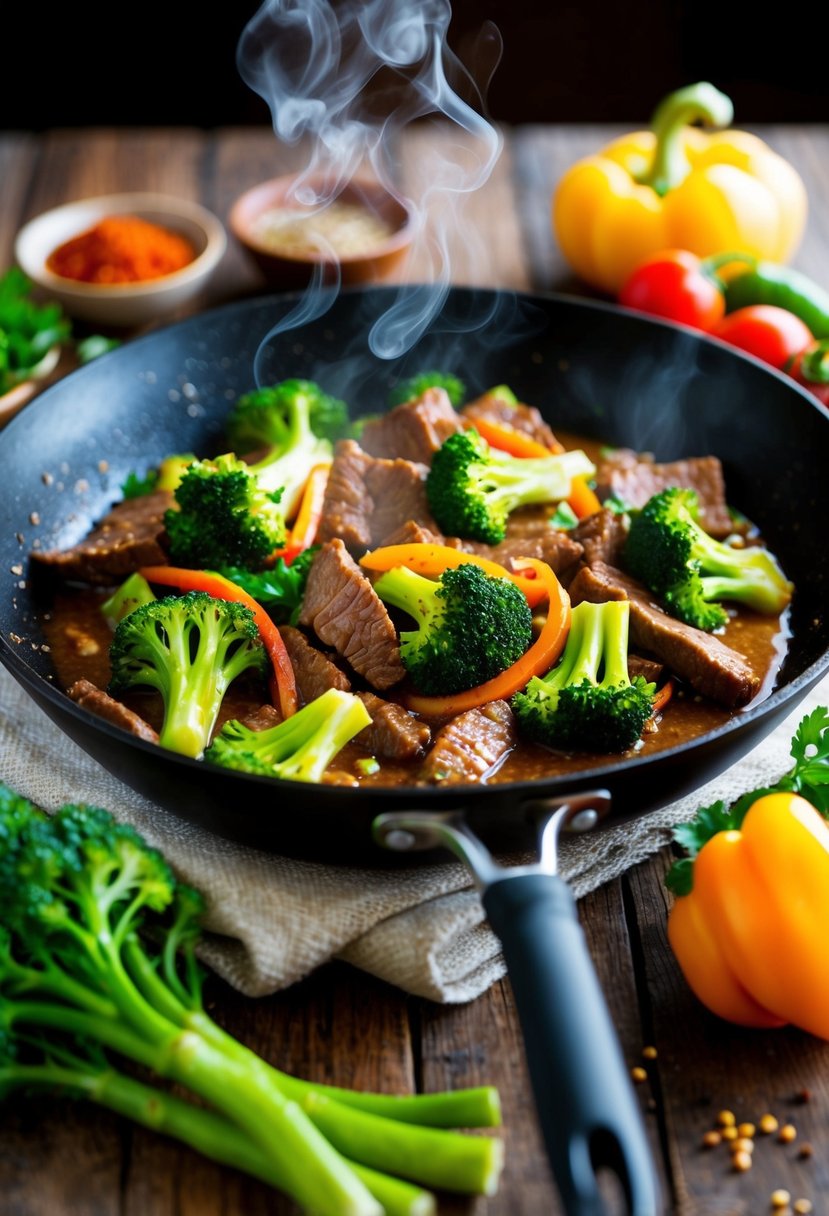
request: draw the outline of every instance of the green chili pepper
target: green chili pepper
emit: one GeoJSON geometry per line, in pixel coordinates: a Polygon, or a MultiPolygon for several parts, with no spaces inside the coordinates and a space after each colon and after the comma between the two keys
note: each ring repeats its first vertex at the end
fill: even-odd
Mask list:
{"type": "Polygon", "coordinates": [[[726,311],[729,313],[746,306],[758,304],[774,305],[795,314],[803,321],[816,338],[829,337],[829,292],[800,271],[765,261],[756,261],[746,256],[745,260],[751,267],[729,279],[725,286],[726,311]]]}

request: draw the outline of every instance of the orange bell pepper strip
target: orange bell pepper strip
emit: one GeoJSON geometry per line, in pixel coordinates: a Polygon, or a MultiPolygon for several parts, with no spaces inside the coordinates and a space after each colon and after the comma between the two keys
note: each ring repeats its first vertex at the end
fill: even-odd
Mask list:
{"type": "Polygon", "coordinates": [[[298,709],[298,696],[293,668],[278,628],[263,607],[243,589],[222,575],[215,572],[160,565],[141,568],[139,572],[149,583],[172,587],[182,592],[201,591],[220,599],[242,603],[251,610],[272,666],[272,672],[269,683],[273,704],[279,708],[284,719],[290,717],[298,709]]]}
{"type": "Polygon", "coordinates": [[[399,566],[403,566],[425,577],[437,578],[447,569],[470,563],[476,565],[491,576],[507,578],[523,592],[530,607],[534,608],[547,598],[547,590],[539,579],[514,573],[493,560],[444,545],[423,543],[410,543],[382,547],[365,553],[358,563],[366,569],[381,572],[387,571],[399,566]]]}
{"type": "MultiPolygon", "coordinates": [[[[489,420],[475,418],[472,424],[481,436],[491,447],[518,458],[530,458],[547,456],[565,451],[562,444],[558,443],[553,447],[549,447],[511,427],[493,422],[489,420]]],[[[575,477],[571,484],[571,492],[567,500],[577,519],[582,519],[601,509],[601,503],[595,493],[587,483],[587,477],[575,477]]]]}
{"type": "Polygon", "coordinates": [[[519,458],[526,458],[548,456],[552,453],[557,454],[565,450],[559,442],[553,447],[549,447],[518,430],[512,427],[483,418],[470,419],[471,428],[477,430],[480,436],[492,447],[519,458]]]}
{"type": "Polygon", "coordinates": [[[829,861],[829,826],[814,806],[799,794],[786,791],[762,795],[752,803],[738,827],[726,827],[710,836],[694,858],[691,889],[679,895],[669,913],[668,936],[679,965],[698,997],[717,1015],[742,1024],[774,1026],[790,1023],[823,1039],[829,1039],[829,861]]]}
{"type": "Polygon", "coordinates": [[[268,564],[272,565],[280,556],[289,565],[301,553],[310,547],[314,542],[322,515],[326,488],[330,469],[330,464],[322,464],[314,467],[311,471],[303,491],[298,512],[285,545],[273,553],[268,564]]]}
{"type": "Polygon", "coordinates": [[[549,602],[547,617],[536,640],[518,661],[494,678],[472,689],[442,697],[435,697],[412,694],[404,697],[405,705],[410,711],[430,717],[450,717],[498,699],[507,699],[525,687],[532,676],[545,674],[555,663],[563,649],[569,629],[571,611],[569,596],[548,564],[536,559],[526,558],[516,562],[519,567],[534,570],[549,602]]]}

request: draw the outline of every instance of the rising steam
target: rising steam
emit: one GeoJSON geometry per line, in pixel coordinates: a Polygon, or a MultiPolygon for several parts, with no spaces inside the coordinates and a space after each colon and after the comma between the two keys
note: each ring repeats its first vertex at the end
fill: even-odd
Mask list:
{"type": "MultiPolygon", "coordinates": [[[[284,143],[308,145],[308,161],[293,190],[296,201],[306,206],[325,207],[352,177],[368,170],[390,191],[400,197],[395,151],[396,137],[408,123],[431,116],[451,125],[454,135],[452,156],[434,160],[409,202],[415,205],[418,218],[411,258],[421,269],[421,283],[401,287],[392,306],[372,326],[368,346],[377,358],[395,359],[411,348],[440,311],[451,281],[448,232],[464,230],[459,213],[464,197],[487,181],[502,149],[500,133],[456,90],[461,89],[483,110],[485,88],[501,54],[500,36],[491,22],[482,27],[476,49],[480,58],[489,60],[487,79],[478,81],[446,45],[452,5],[446,0],[266,0],[242,32],[237,51],[237,65],[244,81],[268,103],[276,135],[284,143]]],[[[328,310],[339,286],[324,285],[318,271],[298,307],[279,323],[279,331],[309,322],[328,310]]]]}

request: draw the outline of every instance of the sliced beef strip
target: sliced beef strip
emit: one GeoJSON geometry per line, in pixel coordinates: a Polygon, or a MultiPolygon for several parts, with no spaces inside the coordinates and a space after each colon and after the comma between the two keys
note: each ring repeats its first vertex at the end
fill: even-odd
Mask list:
{"type": "Polygon", "coordinates": [[[384,700],[369,692],[357,692],[357,696],[361,699],[372,719],[372,724],[366,727],[355,737],[354,742],[372,754],[405,761],[414,760],[423,755],[431,739],[431,731],[427,723],[414,717],[398,704],[384,700]]]}
{"type": "Polygon", "coordinates": [[[79,679],[72,684],[67,691],[69,697],[79,705],[104,720],[122,729],[143,740],[157,744],[159,740],[158,733],[142,717],[87,679],[79,679]]]}
{"type": "Polygon", "coordinates": [[[476,419],[481,418],[499,425],[505,425],[552,449],[560,446],[554,433],[537,408],[523,403],[512,404],[496,396],[487,393],[462,407],[460,414],[474,423],[476,419]]]}
{"type": "Polygon", "coordinates": [[[727,510],[724,478],[721,462],[715,456],[697,457],[666,463],[658,463],[646,455],[640,455],[629,449],[615,449],[598,463],[596,478],[597,493],[602,500],[613,494],[632,507],[641,508],[656,493],[671,486],[694,489],[699,497],[701,526],[712,536],[722,538],[735,531],[735,523],[727,510]]]}
{"type": "Polygon", "coordinates": [[[465,712],[452,719],[438,731],[433,745],[426,757],[420,771],[420,780],[443,785],[481,782],[503,760],[516,744],[517,740],[513,714],[508,704],[502,700],[496,700],[480,708],[465,712]]]}
{"type": "Polygon", "coordinates": [[[430,465],[434,453],[450,435],[463,429],[463,423],[443,388],[430,388],[414,401],[399,405],[386,414],[367,422],[361,433],[361,447],[372,455],[390,458],[396,457],[423,464],[430,465]]]}
{"type": "Polygon", "coordinates": [[[659,684],[665,676],[665,664],[652,659],[632,653],[628,654],[628,670],[631,680],[637,676],[642,676],[647,682],[659,684]]]}
{"type": "Polygon", "coordinates": [[[630,637],[633,645],[655,656],[696,691],[729,708],[736,708],[747,704],[759,691],[760,679],[743,657],[713,636],[676,620],[655,603],[646,588],[616,568],[597,561],[593,566],[582,568],[570,584],[569,593],[573,604],[586,600],[593,602],[628,599],[630,603],[630,637]]]}
{"type": "Polygon", "coordinates": [[[320,544],[339,536],[351,552],[359,553],[382,542],[383,538],[410,520],[436,530],[426,499],[425,481],[428,470],[425,465],[402,459],[388,459],[371,456],[353,440],[344,440],[337,443],[325,493],[321,523],[316,538],[320,544]]]}
{"type": "Polygon", "coordinates": [[[582,546],[572,539],[570,535],[545,523],[525,536],[509,536],[495,546],[459,538],[447,538],[444,542],[447,546],[490,559],[511,569],[514,560],[523,557],[533,558],[544,561],[558,574],[578,562],[583,552],[582,546]]]}
{"type": "Polygon", "coordinates": [[[583,546],[583,559],[588,565],[600,561],[612,566],[620,566],[621,556],[626,539],[627,531],[623,516],[618,515],[608,508],[603,508],[580,521],[569,534],[572,539],[583,546]]]}
{"type": "Polygon", "coordinates": [[[444,537],[438,532],[430,529],[413,520],[408,520],[388,535],[379,539],[378,545],[384,547],[405,544],[432,544],[443,545],[448,543],[444,537]]]}
{"type": "Polygon", "coordinates": [[[263,731],[280,724],[283,719],[277,708],[270,704],[266,703],[246,715],[241,720],[243,725],[254,731],[263,731]]]}
{"type": "Polygon", "coordinates": [[[279,627],[279,632],[283,640],[294,671],[299,697],[304,705],[333,688],[348,692],[351,687],[351,682],[345,673],[329,658],[309,642],[302,631],[290,626],[284,625],[279,627]]]}
{"type": "Polygon", "coordinates": [[[66,550],[33,550],[31,556],[35,566],[47,569],[67,581],[75,580],[96,585],[108,586],[119,582],[142,566],[166,564],[169,559],[163,545],[164,530],[163,515],[174,501],[172,495],[165,491],[157,491],[147,495],[117,503],[84,539],[66,550]]]}
{"type": "Polygon", "coordinates": [[[400,681],[405,673],[400,657],[397,634],[385,606],[376,594],[372,586],[338,538],[325,543],[315,557],[309,572],[299,624],[312,630],[321,641],[332,648],[375,688],[382,691],[400,681]]]}

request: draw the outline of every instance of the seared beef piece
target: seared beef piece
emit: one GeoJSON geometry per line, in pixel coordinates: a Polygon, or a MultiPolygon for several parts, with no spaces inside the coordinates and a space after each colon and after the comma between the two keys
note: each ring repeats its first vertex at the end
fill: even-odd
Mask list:
{"type": "Polygon", "coordinates": [[[444,545],[448,543],[440,533],[424,526],[413,520],[408,520],[388,535],[380,538],[378,545],[384,547],[405,544],[431,544],[444,545]]]}
{"type": "Polygon", "coordinates": [[[608,454],[598,465],[596,477],[597,492],[601,500],[613,494],[632,507],[641,508],[656,493],[670,486],[694,489],[698,493],[700,509],[699,523],[710,535],[721,538],[735,531],[735,524],[727,509],[722,465],[718,458],[712,456],[692,458],[666,463],[656,463],[648,455],[640,455],[629,449],[617,449],[608,454]]]}
{"type": "Polygon", "coordinates": [[[287,625],[279,626],[279,632],[285,644],[294,672],[298,692],[303,705],[308,703],[332,688],[349,691],[351,687],[350,681],[343,671],[323,653],[311,644],[300,630],[287,625]]]}
{"type": "Polygon", "coordinates": [[[544,561],[557,573],[571,567],[581,558],[583,551],[582,546],[572,539],[570,535],[543,522],[539,527],[523,536],[509,536],[497,546],[458,538],[447,538],[445,543],[450,547],[488,558],[512,570],[513,559],[528,557],[544,561]]]}
{"type": "Polygon", "coordinates": [[[117,503],[83,540],[66,550],[32,551],[32,560],[37,566],[47,567],[62,578],[106,586],[119,582],[142,566],[168,563],[168,556],[162,545],[164,512],[173,504],[173,496],[164,490],[117,503]]]}
{"type": "Polygon", "coordinates": [[[571,601],[574,605],[584,600],[601,603],[610,600],[630,600],[630,637],[632,644],[655,656],[697,692],[729,708],[736,708],[746,704],[757,694],[761,680],[742,656],[713,636],[679,621],[662,610],[646,588],[616,568],[598,562],[580,570],[569,586],[571,601]]]}
{"type": "Polygon", "coordinates": [[[337,444],[325,494],[322,518],[316,539],[322,543],[339,536],[350,550],[358,553],[381,542],[383,538],[410,520],[420,523],[430,529],[435,527],[427,502],[425,489],[426,467],[408,460],[379,458],[369,455],[354,440],[343,440],[337,444]]]}
{"type": "Polygon", "coordinates": [[[405,673],[400,657],[397,634],[385,606],[376,594],[371,584],[351,557],[341,540],[335,539],[324,544],[315,557],[310,569],[299,624],[310,629],[325,643],[335,650],[376,689],[383,690],[400,681],[405,673]]]}
{"type": "Polygon", "coordinates": [[[414,462],[430,465],[434,453],[450,435],[463,429],[462,423],[445,390],[441,388],[429,388],[416,400],[396,407],[385,415],[367,422],[361,433],[361,444],[364,450],[375,456],[391,458],[397,457],[414,462]]]}
{"type": "Polygon", "coordinates": [[[98,687],[87,679],[79,679],[73,683],[67,691],[69,697],[79,705],[99,717],[143,740],[157,744],[159,740],[158,733],[139,715],[98,687]]]}
{"type": "Polygon", "coordinates": [[[369,692],[360,692],[356,694],[364,704],[372,720],[372,724],[366,727],[355,737],[354,742],[371,754],[402,760],[413,760],[421,756],[430,742],[431,734],[429,726],[395,703],[386,701],[369,692]]]}
{"type": "Polygon", "coordinates": [[[628,658],[628,671],[631,680],[640,675],[649,683],[659,684],[665,676],[665,664],[630,652],[628,658]]]}
{"type": "Polygon", "coordinates": [[[499,425],[506,425],[519,432],[552,449],[560,447],[554,433],[537,408],[520,402],[513,405],[495,396],[485,394],[479,398],[463,406],[460,412],[474,423],[475,419],[481,418],[499,425]]]}
{"type": "Polygon", "coordinates": [[[265,703],[254,711],[244,716],[241,720],[243,725],[254,731],[263,731],[280,724],[283,719],[278,709],[271,704],[265,703]]]}
{"type": "Polygon", "coordinates": [[[517,741],[513,715],[509,706],[504,700],[497,700],[461,714],[450,721],[438,731],[434,743],[421,768],[420,777],[424,781],[443,784],[475,783],[483,780],[492,769],[506,757],[517,741]]]}
{"type": "Polygon", "coordinates": [[[603,508],[582,520],[569,534],[572,539],[583,546],[583,559],[588,565],[598,560],[612,566],[619,566],[626,538],[626,528],[623,517],[616,514],[608,508],[603,508]]]}

